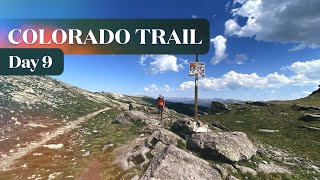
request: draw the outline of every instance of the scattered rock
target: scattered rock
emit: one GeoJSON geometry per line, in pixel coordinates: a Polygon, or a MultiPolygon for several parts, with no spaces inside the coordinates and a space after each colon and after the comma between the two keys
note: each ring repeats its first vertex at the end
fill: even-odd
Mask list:
{"type": "Polygon", "coordinates": [[[109,149],[109,148],[114,146],[114,144],[108,144],[103,146],[103,151],[105,151],[109,149]]]}
{"type": "Polygon", "coordinates": [[[304,121],[306,122],[315,121],[320,121],[320,115],[318,114],[306,114],[302,117],[298,119],[304,121]]]}
{"type": "Polygon", "coordinates": [[[212,179],[217,180],[222,179],[220,173],[215,169],[211,167],[209,163],[199,158],[176,147],[170,144],[162,153],[157,156],[153,158],[146,170],[141,176],[140,180],[159,179],[212,179]]]}
{"type": "Polygon", "coordinates": [[[271,163],[269,164],[259,163],[258,165],[258,169],[256,170],[266,173],[284,173],[291,174],[291,172],[288,168],[276,165],[276,164],[271,163]]]}
{"type": "Polygon", "coordinates": [[[170,129],[172,131],[179,135],[179,136],[184,137],[188,136],[194,133],[194,127],[196,122],[195,122],[190,118],[183,118],[185,119],[180,119],[174,122],[170,129]]]}
{"type": "Polygon", "coordinates": [[[319,127],[315,127],[309,126],[311,127],[302,125],[297,127],[300,128],[304,128],[310,130],[316,131],[320,131],[320,128],[319,127]]]}
{"type": "Polygon", "coordinates": [[[309,106],[310,107],[299,105],[300,104],[295,104],[291,106],[292,109],[298,111],[300,110],[301,111],[318,110],[320,110],[320,108],[319,107],[315,107],[309,106]]]}
{"type": "Polygon", "coordinates": [[[198,150],[202,153],[209,159],[214,159],[218,158],[223,161],[232,162],[236,162],[240,160],[249,159],[257,153],[257,149],[250,140],[245,133],[241,132],[211,132],[205,133],[194,134],[188,139],[187,143],[187,147],[193,149],[198,150]]]}
{"type": "Polygon", "coordinates": [[[44,154],[40,153],[33,153],[33,156],[42,156],[44,154]]]}
{"type": "Polygon", "coordinates": [[[224,104],[216,101],[212,101],[210,108],[210,114],[216,114],[218,113],[232,111],[227,107],[228,106],[224,104]]]}
{"type": "Polygon", "coordinates": [[[59,179],[63,178],[62,177],[63,172],[57,172],[53,173],[48,176],[48,180],[59,179]]]}
{"type": "Polygon", "coordinates": [[[141,123],[142,122],[150,124],[153,124],[157,122],[156,120],[155,120],[151,117],[146,115],[144,112],[140,111],[135,111],[136,110],[132,111],[126,111],[122,113],[121,113],[117,116],[115,120],[120,123],[126,125],[128,125],[139,122],[141,123]]]}
{"type": "Polygon", "coordinates": [[[270,133],[272,133],[279,132],[279,130],[263,129],[259,129],[259,132],[270,133]]]}
{"type": "Polygon", "coordinates": [[[228,180],[239,180],[239,179],[231,175],[226,178],[228,180]]]}
{"type": "Polygon", "coordinates": [[[257,106],[269,106],[273,105],[273,104],[266,102],[258,101],[254,101],[256,102],[246,102],[246,104],[257,106]]]}
{"type": "Polygon", "coordinates": [[[258,175],[257,174],[257,173],[254,169],[247,167],[243,166],[235,165],[236,169],[238,169],[241,173],[246,174],[244,173],[248,173],[254,176],[258,175]]]}
{"type": "Polygon", "coordinates": [[[64,147],[64,145],[62,144],[46,144],[48,145],[43,145],[43,147],[46,147],[50,149],[60,149],[64,147]]]}
{"type": "Polygon", "coordinates": [[[151,147],[158,143],[160,141],[165,144],[168,145],[172,144],[173,145],[177,146],[179,142],[185,144],[186,144],[185,140],[184,140],[180,137],[170,131],[162,128],[156,131],[149,137],[147,141],[147,145],[151,147]]]}
{"type": "Polygon", "coordinates": [[[220,129],[223,131],[225,131],[230,132],[230,131],[227,127],[223,126],[220,122],[216,121],[213,120],[211,123],[211,125],[220,129]]]}
{"type": "Polygon", "coordinates": [[[90,155],[90,151],[87,151],[83,154],[81,155],[84,157],[88,157],[90,155]]]}

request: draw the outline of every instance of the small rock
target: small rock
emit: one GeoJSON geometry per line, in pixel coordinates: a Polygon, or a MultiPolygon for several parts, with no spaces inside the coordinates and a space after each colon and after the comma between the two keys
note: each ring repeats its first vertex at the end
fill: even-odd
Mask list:
{"type": "Polygon", "coordinates": [[[253,169],[248,167],[236,165],[234,166],[242,173],[248,173],[254,176],[258,175],[257,174],[257,172],[253,169]]]}
{"type": "Polygon", "coordinates": [[[226,178],[228,180],[239,180],[239,179],[231,175],[226,178]]]}
{"type": "Polygon", "coordinates": [[[103,151],[105,151],[111,147],[115,146],[113,145],[115,144],[108,144],[103,146],[103,151]]]}
{"type": "Polygon", "coordinates": [[[291,172],[288,168],[280,166],[277,165],[272,163],[268,164],[261,163],[259,164],[258,165],[258,169],[256,170],[266,173],[284,173],[291,174],[291,172]]]}
{"type": "Polygon", "coordinates": [[[90,151],[88,151],[83,154],[81,155],[84,157],[88,157],[90,155],[90,151]]]}
{"type": "Polygon", "coordinates": [[[259,132],[272,133],[279,132],[279,130],[263,129],[259,129],[259,132]]]}
{"type": "Polygon", "coordinates": [[[64,145],[62,144],[49,144],[47,145],[43,145],[43,147],[46,147],[50,149],[60,149],[64,147],[64,145]]]}

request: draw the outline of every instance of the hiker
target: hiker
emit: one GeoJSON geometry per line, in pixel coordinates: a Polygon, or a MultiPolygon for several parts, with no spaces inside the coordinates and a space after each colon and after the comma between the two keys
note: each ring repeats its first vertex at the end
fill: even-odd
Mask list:
{"type": "Polygon", "coordinates": [[[163,96],[161,95],[160,94],[156,101],[157,107],[159,111],[159,114],[161,118],[161,121],[163,121],[163,112],[165,105],[165,101],[163,96]]]}

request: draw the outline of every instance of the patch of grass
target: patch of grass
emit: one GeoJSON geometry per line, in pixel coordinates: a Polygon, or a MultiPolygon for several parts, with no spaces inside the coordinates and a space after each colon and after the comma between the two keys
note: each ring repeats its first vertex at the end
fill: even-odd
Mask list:
{"type": "Polygon", "coordinates": [[[180,140],[178,140],[178,142],[177,147],[184,150],[187,150],[186,143],[184,141],[180,140]]]}

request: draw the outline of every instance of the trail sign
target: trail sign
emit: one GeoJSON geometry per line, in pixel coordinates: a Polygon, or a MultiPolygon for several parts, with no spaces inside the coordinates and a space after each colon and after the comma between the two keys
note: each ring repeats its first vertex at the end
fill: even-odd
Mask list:
{"type": "Polygon", "coordinates": [[[189,66],[189,76],[192,77],[198,76],[199,77],[204,77],[205,75],[205,63],[203,62],[191,62],[189,66]]]}

